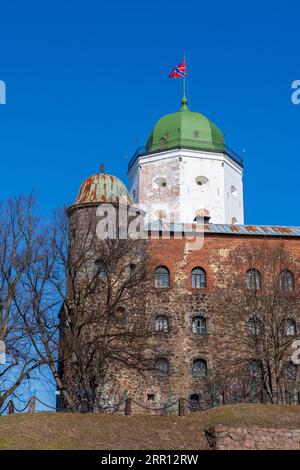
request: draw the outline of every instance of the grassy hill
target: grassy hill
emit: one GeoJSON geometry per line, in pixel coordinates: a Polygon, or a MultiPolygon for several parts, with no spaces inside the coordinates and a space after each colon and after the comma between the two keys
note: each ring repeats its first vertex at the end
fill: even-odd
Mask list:
{"type": "Polygon", "coordinates": [[[266,405],[244,404],[219,407],[203,412],[199,412],[185,417],[171,416],[167,417],[157,416],[130,416],[90,414],[52,413],[18,414],[0,417],[0,449],[51,449],[55,450],[72,449],[97,449],[101,450],[124,449],[207,449],[207,443],[203,431],[204,427],[216,424],[239,426],[250,426],[300,428],[300,406],[266,405]]]}

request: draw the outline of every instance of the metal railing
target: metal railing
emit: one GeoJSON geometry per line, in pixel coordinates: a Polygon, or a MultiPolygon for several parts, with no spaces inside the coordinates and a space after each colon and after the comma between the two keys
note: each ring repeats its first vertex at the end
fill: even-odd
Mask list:
{"type": "MultiPolygon", "coordinates": [[[[300,393],[293,388],[283,394],[273,394],[273,400],[270,399],[262,386],[254,382],[246,384],[227,385],[207,384],[207,388],[201,393],[193,394],[198,399],[184,398],[183,396],[173,395],[172,391],[159,402],[151,405],[137,401],[126,394],[123,399],[114,404],[102,407],[95,411],[89,411],[81,406],[75,412],[88,413],[98,413],[119,414],[127,416],[134,414],[178,415],[181,416],[198,411],[205,411],[211,408],[227,405],[241,404],[243,403],[266,404],[276,403],[281,404],[300,405],[300,393]]],[[[18,413],[28,412],[31,413],[37,411],[34,403],[38,402],[44,406],[43,410],[73,413],[74,411],[67,407],[57,407],[46,403],[37,397],[33,395],[24,406],[19,410],[10,399],[4,408],[0,410],[0,415],[18,413]]]]}
{"type": "Polygon", "coordinates": [[[240,166],[243,167],[243,159],[235,152],[229,148],[226,144],[222,143],[214,143],[207,141],[200,141],[184,139],[175,139],[173,140],[167,140],[163,142],[159,145],[153,145],[150,149],[146,146],[142,146],[138,147],[132,158],[130,160],[128,166],[129,170],[132,167],[136,159],[140,156],[148,155],[165,152],[165,151],[179,149],[204,150],[202,151],[212,152],[223,153],[240,166]]]}

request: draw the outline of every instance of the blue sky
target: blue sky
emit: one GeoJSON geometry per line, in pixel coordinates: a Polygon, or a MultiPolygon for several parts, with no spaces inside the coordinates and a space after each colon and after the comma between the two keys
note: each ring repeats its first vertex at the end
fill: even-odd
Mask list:
{"type": "Polygon", "coordinates": [[[0,54],[0,78],[7,84],[7,104],[0,107],[0,200],[19,193],[26,193],[34,189],[38,195],[40,211],[48,215],[55,208],[72,202],[84,178],[98,170],[103,160],[107,172],[115,174],[127,183],[127,164],[138,143],[143,144],[156,120],[163,114],[177,110],[181,96],[181,81],[168,79],[168,73],[182,58],[183,51],[187,52],[190,108],[203,113],[213,120],[226,135],[227,144],[239,153],[245,148],[245,219],[246,223],[300,225],[298,210],[300,143],[299,135],[300,107],[291,104],[291,82],[300,78],[299,61],[299,2],[224,2],[135,0],[103,2],[92,0],[79,1],[71,0],[45,2],[12,0],[1,4],[0,54]]]}
{"type": "MultiPolygon", "coordinates": [[[[300,216],[298,212],[300,160],[300,107],[291,103],[291,82],[300,78],[299,61],[299,30],[300,2],[246,2],[189,0],[185,2],[135,0],[103,2],[94,0],[76,1],[8,1],[0,4],[0,78],[7,84],[7,104],[0,107],[0,200],[33,190],[37,193],[40,212],[49,215],[53,209],[72,202],[84,178],[99,170],[101,161],[105,162],[105,170],[127,181],[127,163],[138,145],[142,145],[159,116],[178,110],[181,94],[181,80],[169,80],[168,75],[186,50],[188,65],[188,84],[190,109],[201,112],[213,120],[226,135],[227,144],[240,154],[245,148],[245,223],[292,225],[300,225],[300,216]]],[[[31,382],[30,387],[48,403],[54,404],[54,391],[47,381],[31,382]]]]}

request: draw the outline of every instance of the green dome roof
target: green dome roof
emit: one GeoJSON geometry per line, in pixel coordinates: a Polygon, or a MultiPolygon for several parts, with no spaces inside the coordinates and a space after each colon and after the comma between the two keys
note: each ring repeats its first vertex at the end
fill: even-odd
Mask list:
{"type": "Polygon", "coordinates": [[[175,113],[164,115],[156,124],[147,141],[146,148],[147,153],[166,149],[182,147],[195,149],[224,151],[224,137],[221,131],[216,125],[203,115],[199,113],[190,111],[187,106],[187,101],[184,96],[181,102],[182,104],[180,110],[175,113]]]}

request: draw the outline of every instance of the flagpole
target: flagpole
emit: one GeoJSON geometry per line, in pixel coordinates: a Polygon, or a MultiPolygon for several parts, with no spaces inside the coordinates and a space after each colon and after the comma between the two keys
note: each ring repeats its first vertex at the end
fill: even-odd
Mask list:
{"type": "MultiPolygon", "coordinates": [[[[183,80],[183,97],[186,97],[186,76],[184,73],[183,80]]],[[[186,55],[184,51],[184,56],[183,60],[186,61],[186,55]]]]}

